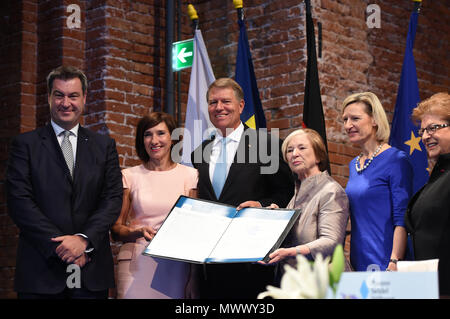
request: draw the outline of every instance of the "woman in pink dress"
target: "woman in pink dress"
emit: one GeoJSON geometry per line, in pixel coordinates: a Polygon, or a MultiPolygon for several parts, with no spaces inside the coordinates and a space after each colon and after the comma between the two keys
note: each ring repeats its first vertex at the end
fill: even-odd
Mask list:
{"type": "Polygon", "coordinates": [[[153,298],[185,298],[189,271],[189,264],[175,261],[145,256],[141,254],[160,226],[180,195],[195,196],[198,177],[198,173],[196,169],[176,163],[171,158],[171,148],[173,144],[171,135],[176,126],[175,121],[171,115],[160,112],[153,112],[148,116],[144,116],[137,125],[136,140],[136,151],[143,164],[122,170],[124,190],[122,210],[120,216],[110,231],[114,239],[123,242],[117,257],[118,263],[116,276],[117,280],[117,298],[122,299],[153,298]]]}

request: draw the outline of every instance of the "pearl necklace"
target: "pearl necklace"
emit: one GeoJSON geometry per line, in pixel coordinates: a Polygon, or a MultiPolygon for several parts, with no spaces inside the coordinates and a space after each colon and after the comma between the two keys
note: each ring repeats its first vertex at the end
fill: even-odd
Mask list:
{"type": "Polygon", "coordinates": [[[384,144],[380,144],[378,147],[369,159],[367,163],[361,168],[360,167],[360,159],[362,155],[362,153],[357,157],[355,163],[355,167],[357,172],[360,173],[366,169],[371,163],[372,162],[374,157],[378,154],[381,149],[383,145],[384,144]]]}

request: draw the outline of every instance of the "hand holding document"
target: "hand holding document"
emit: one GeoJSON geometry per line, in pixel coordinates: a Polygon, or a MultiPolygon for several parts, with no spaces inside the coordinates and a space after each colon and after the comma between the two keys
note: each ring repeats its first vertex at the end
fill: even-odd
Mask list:
{"type": "Polygon", "coordinates": [[[237,211],[235,207],[213,202],[181,196],[180,197],[153,239],[144,251],[143,255],[179,260],[196,263],[216,263],[253,262],[264,260],[273,251],[279,247],[300,213],[299,210],[252,208],[247,208],[237,211]]]}

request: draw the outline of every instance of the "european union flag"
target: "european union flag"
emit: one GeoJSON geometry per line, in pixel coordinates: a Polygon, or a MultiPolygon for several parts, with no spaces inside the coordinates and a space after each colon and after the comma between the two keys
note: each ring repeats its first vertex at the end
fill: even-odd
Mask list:
{"type": "Polygon", "coordinates": [[[240,34],[239,36],[235,78],[236,82],[243,88],[245,104],[241,117],[242,122],[254,129],[266,127],[266,121],[259,95],[250,49],[249,47],[247,34],[244,20],[239,19],[238,21],[240,29],[240,34]]]}
{"type": "Polygon", "coordinates": [[[429,175],[427,169],[428,165],[426,151],[420,137],[418,135],[418,127],[413,124],[411,120],[412,111],[420,101],[418,83],[414,58],[413,53],[414,42],[418,18],[417,7],[411,15],[404,58],[400,82],[398,90],[389,144],[406,152],[410,156],[414,171],[414,178],[413,191],[416,192],[427,182],[429,175]]]}

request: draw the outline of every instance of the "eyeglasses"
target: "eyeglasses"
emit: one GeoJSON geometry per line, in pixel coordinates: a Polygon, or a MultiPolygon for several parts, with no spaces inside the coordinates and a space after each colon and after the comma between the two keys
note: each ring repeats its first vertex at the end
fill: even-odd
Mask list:
{"type": "Polygon", "coordinates": [[[450,124],[432,124],[426,127],[427,128],[422,128],[418,130],[418,134],[421,138],[422,137],[425,131],[430,135],[435,133],[436,131],[437,130],[442,128],[449,127],[450,125],[450,124]]]}

